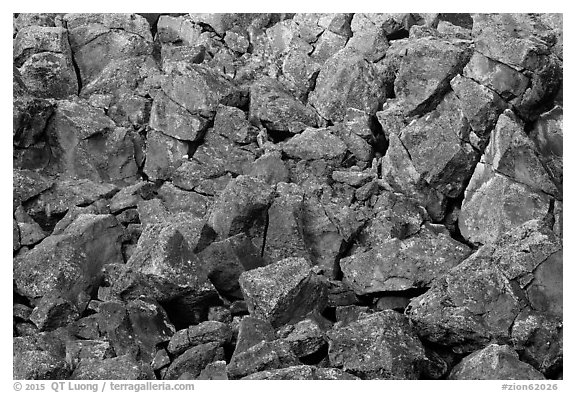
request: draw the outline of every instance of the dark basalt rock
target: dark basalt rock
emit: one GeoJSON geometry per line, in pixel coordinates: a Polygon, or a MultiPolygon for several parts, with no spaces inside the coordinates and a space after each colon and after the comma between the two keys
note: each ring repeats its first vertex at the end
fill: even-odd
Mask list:
{"type": "Polygon", "coordinates": [[[533,380],[545,379],[545,377],[535,369],[529,365],[520,361],[516,352],[511,348],[505,345],[491,344],[485,348],[475,352],[463,359],[452,371],[449,378],[456,380],[480,380],[485,379],[492,380],[496,379],[501,380],[512,380],[516,379],[525,380],[533,380]]]}
{"type": "Polygon", "coordinates": [[[267,320],[275,327],[291,322],[296,322],[310,312],[315,310],[322,311],[326,304],[326,297],[327,293],[325,284],[311,268],[311,264],[303,258],[288,258],[267,266],[251,270],[241,274],[239,282],[251,315],[267,320]]]}
{"type": "Polygon", "coordinates": [[[403,315],[393,311],[382,311],[363,318],[344,326],[336,326],[327,333],[329,345],[329,352],[330,364],[335,367],[342,367],[343,370],[364,378],[389,379],[418,379],[421,371],[421,364],[426,360],[424,348],[409,323],[408,319],[403,315]]]}
{"type": "Polygon", "coordinates": [[[13,80],[13,379],[332,380],[379,379],[561,379],[563,375],[563,14],[331,13],[15,13],[13,17],[13,80]]]}

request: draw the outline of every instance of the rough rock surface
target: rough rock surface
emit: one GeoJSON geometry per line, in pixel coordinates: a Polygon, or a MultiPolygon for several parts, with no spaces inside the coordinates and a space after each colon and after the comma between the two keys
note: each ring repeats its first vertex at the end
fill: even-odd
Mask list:
{"type": "Polygon", "coordinates": [[[335,367],[342,367],[343,370],[365,378],[390,379],[417,379],[420,374],[420,368],[425,359],[424,347],[412,329],[406,317],[394,311],[384,311],[374,314],[342,327],[335,326],[328,334],[330,364],[335,367]]]}
{"type": "Polygon", "coordinates": [[[452,371],[448,378],[458,380],[513,380],[517,379],[522,380],[533,380],[545,379],[545,377],[535,369],[529,365],[520,361],[516,352],[511,348],[505,345],[491,344],[485,348],[471,354],[462,360],[452,371]]]}
{"type": "Polygon", "coordinates": [[[298,320],[314,310],[322,311],[325,306],[327,293],[325,284],[312,269],[310,263],[302,258],[288,258],[267,266],[242,273],[239,280],[242,291],[247,302],[249,312],[256,317],[269,320],[272,325],[276,327],[289,322],[298,320]]]}
{"type": "Polygon", "coordinates": [[[515,13],[351,13],[13,13],[13,208],[13,379],[116,379],[285,380],[527,378],[563,379],[563,14],[515,13]]]}

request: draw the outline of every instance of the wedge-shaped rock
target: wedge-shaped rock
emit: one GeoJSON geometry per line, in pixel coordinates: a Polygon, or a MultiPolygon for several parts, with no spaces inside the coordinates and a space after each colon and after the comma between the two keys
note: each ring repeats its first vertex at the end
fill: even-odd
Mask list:
{"type": "Polygon", "coordinates": [[[171,99],[164,93],[160,91],[155,96],[151,110],[150,117],[150,127],[176,139],[190,141],[196,141],[202,138],[208,125],[208,119],[202,117],[191,113],[179,104],[171,99]]]}
{"type": "Polygon", "coordinates": [[[546,379],[541,373],[528,364],[519,360],[518,355],[512,348],[506,345],[491,344],[485,348],[469,355],[462,360],[451,372],[449,378],[455,380],[537,380],[546,379]]]}
{"type": "Polygon", "coordinates": [[[173,101],[192,114],[207,117],[211,117],[215,114],[219,104],[233,106],[239,106],[245,103],[245,98],[243,93],[239,90],[228,80],[223,76],[214,70],[200,65],[190,65],[183,62],[176,64],[170,75],[162,82],[162,89],[168,98],[173,101]]]}
{"type": "Polygon", "coordinates": [[[265,213],[273,197],[273,190],[270,186],[258,179],[248,176],[241,175],[229,182],[224,190],[215,202],[208,220],[208,224],[214,229],[221,239],[225,239],[231,236],[248,231],[258,219],[261,215],[265,213]]]}
{"type": "Polygon", "coordinates": [[[389,240],[371,250],[344,258],[339,262],[344,275],[344,279],[354,290],[356,294],[361,295],[385,291],[400,291],[422,287],[427,287],[437,278],[445,274],[452,268],[468,257],[471,251],[468,247],[454,240],[446,234],[436,234],[424,226],[417,235],[404,240],[396,239],[389,240]]]}
{"type": "MultiPolygon", "coordinates": [[[[105,72],[108,66],[118,60],[124,60],[143,55],[148,55],[152,53],[152,38],[149,25],[145,18],[136,14],[73,14],[64,15],[67,25],[75,61],[78,67],[83,86],[87,86],[105,72]]],[[[138,74],[133,74],[130,79],[138,78],[138,74]]]]}
{"type": "Polygon", "coordinates": [[[49,236],[27,253],[19,255],[14,261],[14,278],[17,291],[30,298],[40,297],[54,291],[59,291],[62,297],[71,301],[79,307],[83,304],[87,295],[96,289],[102,280],[101,268],[106,264],[113,263],[123,263],[121,244],[124,231],[113,215],[94,215],[81,215],[60,235],[49,236]]]}
{"type": "Polygon", "coordinates": [[[506,100],[511,100],[517,97],[521,97],[528,87],[530,82],[529,78],[520,72],[505,64],[498,62],[487,57],[478,52],[475,52],[466,66],[463,71],[463,75],[468,78],[472,79],[492,90],[506,100]]]}
{"type": "Polygon", "coordinates": [[[559,295],[562,290],[561,245],[552,230],[546,227],[545,223],[536,220],[532,220],[512,230],[503,236],[498,243],[485,245],[465,261],[454,268],[445,276],[436,280],[429,291],[412,301],[406,312],[414,323],[419,335],[428,341],[445,346],[451,346],[455,352],[464,352],[481,348],[492,340],[509,340],[512,326],[518,315],[527,304],[533,309],[557,316],[561,311],[561,303],[559,295]]]}
{"type": "Polygon", "coordinates": [[[66,178],[85,178],[95,181],[118,182],[130,182],[137,179],[137,169],[133,139],[130,130],[116,127],[115,123],[100,110],[93,107],[83,101],[63,101],[58,102],[55,113],[47,127],[46,131],[51,153],[50,163],[46,169],[49,174],[57,174],[66,178]]]}
{"type": "Polygon", "coordinates": [[[417,172],[421,175],[420,179],[424,180],[429,186],[449,197],[455,197],[463,191],[465,184],[472,174],[475,165],[479,157],[470,144],[465,141],[469,131],[469,125],[460,109],[455,95],[447,94],[435,111],[417,120],[402,130],[400,134],[400,140],[405,147],[417,172]]]}
{"type": "Polygon", "coordinates": [[[549,175],[537,151],[536,145],[525,133],[523,129],[524,124],[508,109],[499,118],[483,157],[482,162],[493,167],[495,171],[504,175],[535,190],[541,191],[559,198],[559,192],[549,175]]]}
{"type": "Polygon", "coordinates": [[[182,163],[186,161],[188,153],[188,145],[184,142],[169,136],[159,131],[152,130],[148,132],[147,139],[146,161],[144,167],[144,171],[148,176],[151,181],[158,180],[166,180],[171,178],[174,172],[182,163]]]}
{"type": "Polygon", "coordinates": [[[269,222],[266,234],[266,240],[264,252],[269,259],[274,262],[290,257],[308,257],[303,226],[304,191],[297,185],[292,183],[279,183],[277,187],[278,196],[275,198],[268,211],[269,222]]]}
{"type": "Polygon", "coordinates": [[[408,41],[405,55],[401,58],[398,74],[394,83],[394,90],[398,99],[403,102],[404,112],[410,115],[421,113],[439,101],[444,93],[449,89],[450,80],[460,72],[470,57],[471,53],[465,46],[454,44],[450,42],[430,37],[425,37],[408,41]]]}
{"type": "Polygon", "coordinates": [[[332,161],[338,164],[342,161],[346,152],[347,148],[342,140],[328,129],[324,128],[320,129],[308,128],[304,132],[293,137],[283,145],[282,149],[289,157],[304,160],[318,160],[322,159],[332,161]]]}
{"type": "Polygon", "coordinates": [[[358,235],[357,240],[360,245],[364,247],[371,248],[375,247],[390,239],[396,238],[402,240],[415,234],[420,230],[421,226],[428,217],[426,210],[415,201],[400,194],[396,194],[391,192],[381,192],[373,208],[374,215],[358,235]]]}
{"type": "Polygon", "coordinates": [[[228,376],[232,379],[238,379],[251,374],[261,371],[279,369],[299,365],[300,363],[292,351],[289,344],[282,340],[276,340],[272,341],[263,341],[255,345],[233,357],[227,368],[228,376]]]}
{"type": "MultiPolygon", "coordinates": [[[[187,295],[202,297],[214,292],[214,288],[207,278],[207,272],[201,261],[193,251],[195,245],[192,245],[186,240],[190,238],[178,222],[168,222],[146,225],[140,238],[136,249],[120,275],[113,283],[112,291],[124,299],[133,299],[143,295],[161,302],[187,295]]],[[[198,227],[194,232],[200,232],[198,227]]]]}
{"type": "Polygon", "coordinates": [[[541,219],[547,215],[553,196],[560,196],[559,192],[541,161],[534,144],[525,134],[520,123],[509,110],[500,116],[497,124],[490,137],[490,142],[467,187],[458,224],[462,235],[471,242],[484,244],[498,238],[500,234],[531,219],[541,219]]]}
{"type": "Polygon", "coordinates": [[[310,102],[322,117],[333,122],[342,121],[348,108],[355,108],[374,115],[385,98],[385,92],[383,88],[383,82],[375,68],[372,64],[365,60],[361,53],[345,49],[338,52],[328,59],[321,69],[317,79],[315,89],[310,95],[310,102]]]}
{"type": "Polygon", "coordinates": [[[53,332],[29,335],[22,337],[14,337],[13,342],[13,378],[21,380],[38,380],[65,379],[70,377],[72,370],[65,358],[65,346],[53,332]]]}
{"type": "Polygon", "coordinates": [[[250,118],[254,120],[259,120],[263,126],[272,131],[281,131],[293,133],[299,133],[307,127],[315,127],[317,123],[316,120],[316,112],[309,106],[305,105],[297,99],[285,88],[280,83],[273,79],[269,78],[262,78],[251,86],[250,95],[250,118]]]}
{"type": "Polygon", "coordinates": [[[203,344],[212,343],[216,343],[221,346],[227,343],[229,343],[232,338],[232,332],[228,325],[224,323],[215,321],[206,321],[201,323],[179,331],[174,334],[171,338],[167,348],[168,352],[173,355],[178,356],[189,348],[203,344]]]}
{"type": "Polygon", "coordinates": [[[68,42],[68,34],[67,30],[61,27],[37,26],[28,26],[19,30],[15,38],[13,50],[13,58],[16,66],[21,67],[27,59],[36,54],[47,52],[57,54],[62,54],[68,57],[71,55],[70,46],[68,42]]]}
{"type": "Polygon", "coordinates": [[[275,327],[302,319],[309,313],[315,310],[322,311],[326,305],[327,297],[327,290],[325,284],[313,271],[309,262],[302,258],[288,258],[270,265],[245,272],[240,277],[239,282],[251,315],[269,321],[275,327]]]}
{"type": "Polygon", "coordinates": [[[208,277],[222,296],[224,296],[236,299],[242,299],[242,294],[238,280],[242,272],[267,265],[266,262],[260,255],[260,251],[256,249],[250,238],[243,233],[241,233],[227,239],[217,242],[211,244],[198,254],[199,258],[202,260],[208,271],[208,277]]]}
{"type": "Polygon", "coordinates": [[[557,106],[542,115],[535,124],[533,129],[530,133],[530,137],[533,141],[539,154],[539,158],[550,175],[550,177],[559,191],[561,197],[563,189],[563,110],[561,106],[557,106]]]}
{"type": "Polygon", "coordinates": [[[334,367],[342,367],[343,371],[351,373],[362,378],[377,379],[418,379],[421,373],[421,365],[426,359],[424,348],[405,316],[394,311],[381,311],[344,326],[336,326],[327,333],[329,345],[329,353],[330,365],[334,367]]]}
{"type": "Polygon", "coordinates": [[[482,151],[489,140],[489,134],[496,123],[499,116],[507,106],[506,102],[490,89],[479,84],[471,79],[458,75],[449,82],[459,101],[463,112],[472,130],[479,140],[472,139],[471,142],[477,149],[482,151]]]}
{"type": "Polygon", "coordinates": [[[125,303],[118,301],[101,302],[97,315],[99,329],[111,345],[117,356],[129,355],[149,363],[154,357],[158,347],[168,341],[175,332],[175,328],[169,320],[165,310],[156,302],[150,299],[143,298],[129,301],[125,303]]]}
{"type": "Polygon", "coordinates": [[[249,316],[245,316],[240,322],[238,329],[238,334],[236,346],[234,351],[233,358],[257,344],[263,341],[269,342],[274,341],[277,337],[274,329],[268,321],[249,316]]]}
{"type": "Polygon", "coordinates": [[[324,336],[324,332],[320,325],[315,320],[308,318],[295,324],[288,335],[284,338],[290,345],[295,355],[301,358],[315,353],[321,349],[326,347],[327,344],[324,336]]]}

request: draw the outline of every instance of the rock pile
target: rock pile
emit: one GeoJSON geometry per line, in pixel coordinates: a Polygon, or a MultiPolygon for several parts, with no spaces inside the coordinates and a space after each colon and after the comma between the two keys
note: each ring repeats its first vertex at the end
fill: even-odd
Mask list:
{"type": "Polygon", "coordinates": [[[13,155],[14,379],[562,379],[563,53],[561,14],[405,14],[15,14],[13,32],[13,155]]]}

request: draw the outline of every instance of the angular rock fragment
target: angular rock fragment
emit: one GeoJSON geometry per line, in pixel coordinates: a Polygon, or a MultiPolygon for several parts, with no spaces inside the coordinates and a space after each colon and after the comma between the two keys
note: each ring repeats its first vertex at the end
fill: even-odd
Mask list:
{"type": "Polygon", "coordinates": [[[271,131],[277,131],[288,132],[295,134],[300,132],[308,127],[315,127],[317,124],[315,111],[311,108],[306,106],[290,94],[281,84],[274,80],[269,78],[263,78],[251,86],[250,95],[250,119],[260,121],[264,127],[271,131]]]}
{"type": "Polygon", "coordinates": [[[449,82],[461,104],[462,110],[472,130],[480,140],[478,143],[470,142],[481,151],[489,141],[489,133],[496,123],[500,114],[506,109],[507,103],[491,90],[477,83],[471,79],[458,75],[449,82]]]}
{"type": "Polygon", "coordinates": [[[319,74],[314,91],[310,95],[310,102],[322,117],[331,121],[343,121],[345,112],[349,108],[358,109],[370,114],[375,114],[381,104],[385,99],[385,94],[381,80],[373,65],[369,63],[358,52],[342,49],[325,62],[319,74]]]}
{"type": "MultiPolygon", "coordinates": [[[[152,53],[152,39],[148,22],[142,16],[135,14],[68,14],[64,16],[67,25],[74,59],[78,67],[83,87],[85,87],[98,78],[100,74],[106,72],[108,66],[113,66],[115,61],[128,59],[152,53]]],[[[131,79],[138,76],[134,74],[131,79]]]]}
{"type": "Polygon", "coordinates": [[[561,291],[561,246],[553,232],[542,222],[533,220],[509,231],[498,243],[485,245],[443,277],[437,279],[428,292],[412,300],[407,310],[407,314],[414,323],[419,335],[428,341],[451,347],[454,352],[465,352],[481,348],[493,340],[509,340],[512,325],[522,310],[528,305],[534,310],[550,312],[550,315],[559,315],[562,308],[558,295],[561,291]],[[535,276],[540,277],[533,282],[535,276]],[[536,292],[530,296],[531,290],[536,292]]]}
{"type": "Polygon", "coordinates": [[[181,355],[176,358],[168,368],[164,377],[164,379],[178,379],[185,373],[190,373],[190,377],[193,379],[199,376],[201,371],[209,364],[215,361],[222,360],[224,359],[224,350],[216,343],[209,343],[207,344],[200,344],[189,349],[181,355]]]}
{"type": "Polygon", "coordinates": [[[47,122],[53,112],[54,105],[49,100],[37,98],[30,94],[29,90],[25,85],[17,68],[13,66],[13,142],[16,147],[28,147],[38,141],[43,133],[47,122]]]}
{"type": "Polygon", "coordinates": [[[157,193],[159,198],[163,203],[169,213],[175,214],[184,213],[192,217],[203,219],[208,211],[211,202],[210,198],[199,193],[180,189],[170,182],[166,182],[158,189],[157,193]]]}
{"type": "Polygon", "coordinates": [[[288,258],[270,265],[245,272],[240,276],[239,282],[251,315],[267,320],[276,327],[286,323],[298,321],[314,310],[322,311],[326,304],[327,291],[325,285],[313,271],[309,262],[302,258],[288,258]]]}
{"type": "Polygon", "coordinates": [[[261,257],[260,253],[249,238],[245,234],[241,233],[227,239],[213,243],[204,249],[198,256],[202,260],[208,271],[208,277],[214,285],[221,295],[231,298],[242,299],[242,294],[238,280],[242,272],[267,265],[266,261],[261,257]]]}
{"type": "Polygon", "coordinates": [[[228,375],[231,379],[237,379],[260,371],[283,368],[300,364],[298,360],[291,350],[290,345],[282,340],[277,340],[273,341],[263,341],[234,356],[227,367],[228,375]]]}
{"type": "Polygon", "coordinates": [[[437,235],[425,227],[418,234],[405,240],[391,239],[379,245],[374,249],[345,258],[339,261],[346,281],[358,295],[387,291],[399,291],[428,286],[437,278],[442,276],[465,259],[472,252],[468,247],[443,234],[437,235]]]}
{"type": "Polygon", "coordinates": [[[258,178],[273,186],[279,183],[289,181],[289,174],[285,164],[282,160],[280,152],[273,151],[264,154],[253,162],[250,169],[247,173],[247,175],[258,178]]]}
{"type": "Polygon", "coordinates": [[[49,331],[60,327],[64,327],[77,319],[80,315],[77,307],[70,301],[60,297],[54,293],[50,293],[42,297],[42,298],[37,306],[30,315],[30,320],[37,326],[40,331],[49,331]]]}
{"type": "Polygon", "coordinates": [[[26,296],[33,298],[43,296],[53,291],[58,291],[65,298],[79,306],[85,301],[81,299],[97,288],[102,278],[101,268],[106,264],[123,262],[120,244],[123,234],[123,230],[113,215],[81,215],[60,235],[49,236],[33,249],[15,259],[14,276],[17,290],[26,296]]]}
{"type": "Polygon", "coordinates": [[[181,330],[175,333],[171,338],[167,348],[168,352],[175,356],[178,356],[189,348],[202,344],[215,343],[222,346],[230,341],[232,337],[232,332],[226,324],[214,321],[206,321],[198,325],[192,326],[187,329],[181,330]]]}
{"type": "Polygon", "coordinates": [[[46,169],[49,174],[59,174],[65,178],[86,178],[94,181],[115,182],[130,182],[136,179],[138,170],[135,159],[134,145],[131,133],[126,129],[116,127],[114,122],[101,111],[94,108],[84,102],[60,101],[47,128],[48,141],[51,151],[51,161],[46,169]]]}
{"type": "Polygon", "coordinates": [[[13,342],[13,379],[28,380],[32,379],[36,380],[65,379],[69,377],[72,370],[65,360],[65,350],[55,337],[37,335],[39,336],[14,337],[13,342]]]}
{"type": "Polygon", "coordinates": [[[463,75],[485,86],[496,93],[505,100],[510,100],[522,96],[529,84],[529,78],[520,72],[505,64],[498,62],[487,57],[478,52],[474,52],[470,60],[463,71],[463,75]]]}
{"type": "Polygon", "coordinates": [[[151,108],[150,119],[150,127],[165,134],[166,135],[181,140],[194,142],[202,138],[208,126],[208,119],[192,113],[177,102],[172,99],[163,92],[158,92],[155,97],[151,108]]]}
{"type": "Polygon", "coordinates": [[[64,54],[49,52],[35,53],[28,58],[20,68],[22,79],[32,94],[42,98],[52,98],[61,99],[70,97],[78,94],[78,81],[69,49],[64,54]]]}
{"type": "Polygon", "coordinates": [[[161,302],[168,301],[186,295],[201,297],[209,294],[214,291],[212,284],[208,281],[207,272],[201,261],[193,251],[194,246],[188,242],[185,230],[180,228],[178,223],[163,222],[146,226],[138,242],[137,248],[120,275],[113,283],[112,291],[124,299],[135,299],[142,295],[149,297],[161,302]]]}
{"type": "Polygon", "coordinates": [[[290,257],[302,257],[307,258],[308,256],[303,229],[303,207],[304,195],[302,190],[298,186],[291,183],[279,183],[277,187],[278,196],[273,201],[268,211],[268,219],[269,223],[266,233],[266,241],[264,250],[264,254],[273,262],[274,262],[290,257]]]}
{"type": "Polygon", "coordinates": [[[234,235],[248,231],[261,215],[265,213],[270,203],[273,196],[273,191],[270,186],[258,179],[248,176],[238,176],[228,184],[215,202],[208,220],[208,224],[214,229],[221,239],[224,239],[234,235]]]}
{"type": "Polygon", "coordinates": [[[145,380],[151,377],[152,370],[146,370],[146,366],[127,355],[104,359],[82,359],[70,377],[77,380],[145,380]]]}
{"type": "Polygon", "coordinates": [[[422,224],[429,219],[425,209],[412,199],[390,192],[383,192],[378,195],[377,200],[373,207],[374,216],[369,220],[367,224],[358,235],[357,240],[362,247],[372,248],[390,239],[395,238],[402,240],[416,234],[420,229],[422,224]]]}
{"type": "Polygon", "coordinates": [[[26,213],[22,207],[18,207],[16,210],[14,215],[18,226],[20,244],[24,246],[31,246],[37,243],[46,237],[47,235],[37,223],[26,213]]]}
{"type": "Polygon", "coordinates": [[[295,355],[301,358],[315,353],[327,345],[324,337],[324,333],[320,326],[312,319],[305,319],[295,324],[289,334],[284,338],[290,345],[295,355]]]}
{"type": "Polygon", "coordinates": [[[322,159],[332,161],[338,164],[342,161],[346,152],[346,146],[342,140],[335,135],[328,129],[317,129],[309,128],[300,134],[295,136],[285,143],[282,148],[285,153],[290,157],[302,160],[318,160],[322,159]]]}
{"type": "MultiPolygon", "coordinates": [[[[530,82],[522,96],[513,103],[522,118],[530,120],[534,119],[541,111],[541,104],[555,94],[561,83],[561,61],[552,52],[557,37],[551,26],[544,22],[542,16],[537,14],[475,14],[472,32],[475,44],[475,50],[488,58],[509,66],[518,71],[522,71],[530,77],[530,82]],[[514,33],[522,30],[522,34],[514,33]]],[[[505,80],[509,83],[515,81],[518,77],[505,80]]],[[[490,68],[487,75],[490,77],[490,68]]]]}
{"type": "Polygon", "coordinates": [[[561,106],[556,106],[551,110],[543,114],[537,121],[529,135],[534,142],[536,152],[538,153],[538,157],[549,174],[550,178],[558,190],[561,198],[563,187],[563,110],[561,106]]]}
{"type": "Polygon", "coordinates": [[[246,118],[246,114],[241,109],[229,106],[220,105],[218,108],[214,121],[214,132],[215,132],[239,144],[247,144],[256,141],[257,132],[246,118]]]}
{"type": "Polygon", "coordinates": [[[200,380],[228,380],[227,370],[226,367],[226,363],[223,359],[219,361],[216,361],[207,365],[201,372],[197,379],[200,380]]]}
{"type": "Polygon", "coordinates": [[[449,88],[450,81],[456,74],[460,72],[468,60],[471,54],[466,48],[443,40],[426,38],[421,38],[408,41],[406,53],[402,58],[397,76],[394,83],[394,89],[397,98],[404,102],[404,112],[411,115],[421,113],[435,104],[449,88]]]}
{"type": "Polygon", "coordinates": [[[185,16],[180,16],[160,15],[157,24],[157,33],[159,41],[163,43],[179,42],[187,46],[194,45],[200,36],[201,30],[200,26],[196,24],[189,18],[185,16]]]}
{"type": "Polygon", "coordinates": [[[531,365],[548,377],[556,373],[562,365],[563,355],[563,324],[561,318],[551,318],[547,314],[526,312],[521,314],[516,320],[512,329],[511,335],[514,348],[518,353],[522,361],[531,365]]]}
{"type": "Polygon", "coordinates": [[[161,132],[152,130],[148,133],[146,145],[146,160],[144,170],[150,180],[163,180],[170,179],[173,173],[188,156],[188,145],[184,142],[166,135],[161,132]]]}
{"type": "Polygon", "coordinates": [[[491,344],[485,348],[475,352],[463,359],[452,371],[449,377],[450,379],[477,380],[487,379],[490,380],[512,380],[517,379],[521,380],[546,379],[543,375],[531,366],[520,361],[516,352],[508,346],[504,345],[491,344]]]}
{"type": "Polygon", "coordinates": [[[501,115],[496,126],[491,135],[491,140],[480,163],[477,165],[466,191],[459,222],[460,231],[467,240],[476,243],[484,243],[495,240],[502,233],[531,219],[542,219],[547,215],[552,198],[549,194],[558,195],[558,191],[539,158],[533,143],[524,133],[520,125],[512,113],[508,111],[501,115]]]}
{"type": "Polygon", "coordinates": [[[346,326],[336,326],[327,333],[329,345],[329,355],[331,367],[342,367],[342,370],[364,378],[387,379],[418,379],[421,372],[421,364],[426,360],[424,348],[409,323],[408,319],[401,314],[394,311],[382,311],[363,318],[346,326]]]}
{"type": "Polygon", "coordinates": [[[158,346],[168,341],[176,330],[170,321],[164,309],[157,303],[150,299],[143,298],[124,303],[117,301],[103,302],[100,306],[97,314],[99,329],[108,340],[113,348],[116,355],[129,355],[149,363],[154,357],[158,346]]]}
{"type": "Polygon", "coordinates": [[[93,359],[102,360],[110,356],[111,352],[111,348],[110,343],[104,340],[80,340],[76,341],[70,341],[66,343],[66,361],[75,369],[81,361],[85,359],[93,359]]]}

